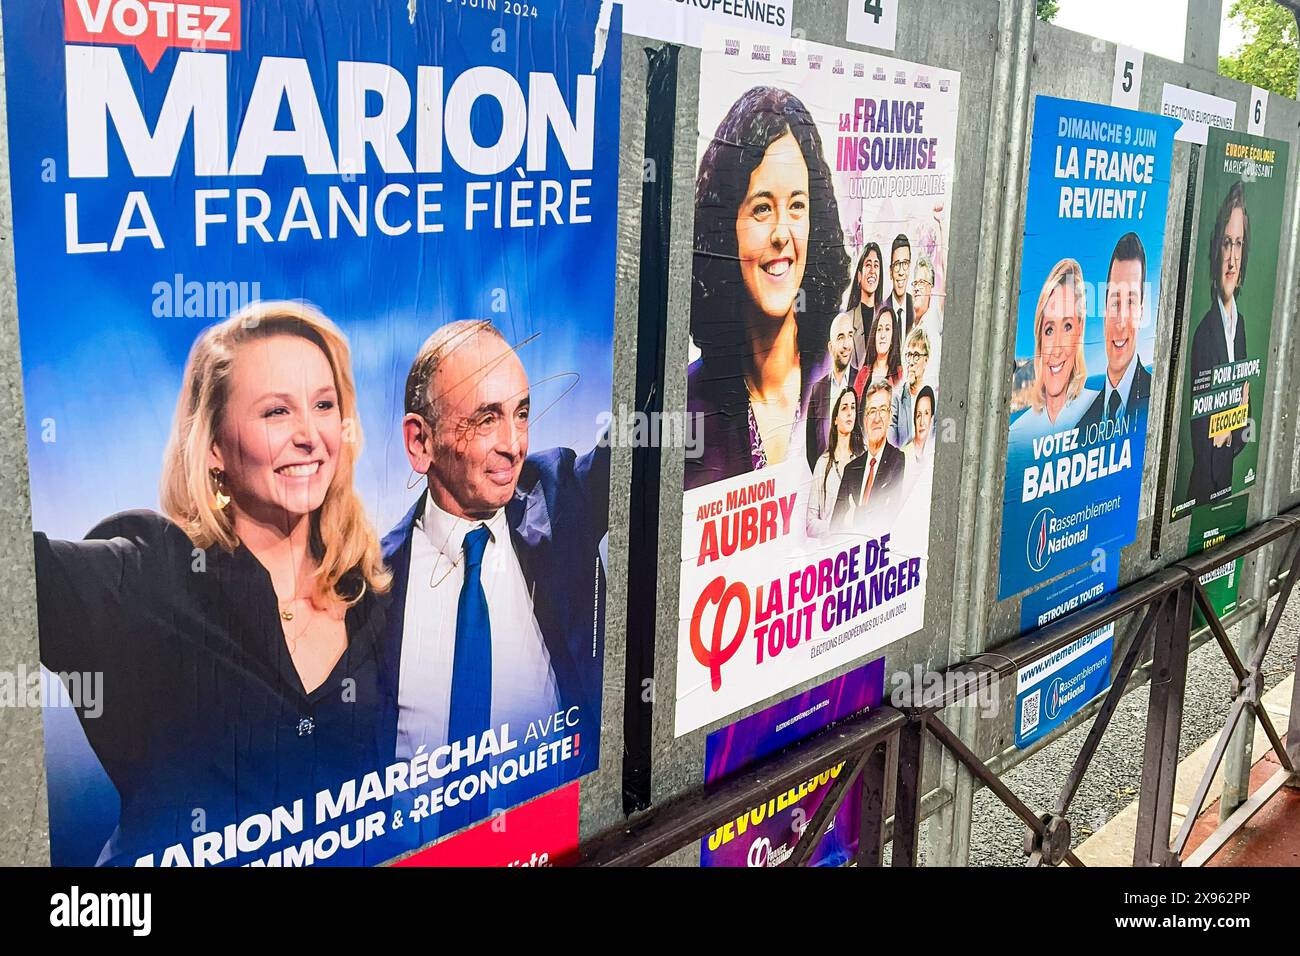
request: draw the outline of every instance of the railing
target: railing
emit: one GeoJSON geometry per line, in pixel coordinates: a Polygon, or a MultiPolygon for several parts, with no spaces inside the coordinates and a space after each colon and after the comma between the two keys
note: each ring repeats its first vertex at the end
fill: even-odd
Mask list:
{"type": "Polygon", "coordinates": [[[713,787],[701,787],[645,813],[590,842],[583,853],[583,866],[640,866],[659,862],[705,837],[749,809],[843,760],[850,772],[841,773],[809,821],[784,866],[805,866],[858,778],[862,780],[857,866],[882,865],[892,806],[892,866],[915,866],[925,808],[924,757],[928,738],[934,739],[1025,823],[1028,865],[1085,865],[1071,850],[1070,806],[1136,668],[1150,656],[1150,692],[1133,864],[1171,866],[1202,864],[1282,786],[1295,781],[1295,767],[1300,764],[1300,708],[1292,708],[1288,737],[1290,753],[1261,705],[1264,660],[1300,572],[1300,509],[1268,520],[1213,549],[1158,571],[1040,630],[949,669],[944,680],[898,707],[882,707],[834,726],[713,787]],[[1050,812],[1037,812],[1022,801],[939,716],[992,681],[1015,680],[1018,670],[1098,629],[1137,614],[1142,614],[1082,747],[1050,812]],[[1193,605],[1199,608],[1237,680],[1232,707],[1179,833],[1170,839],[1193,605]],[[1203,574],[1286,540],[1283,556],[1270,580],[1279,593],[1248,662],[1239,657],[1199,581],[1203,574]],[[1283,768],[1183,861],[1183,852],[1235,729],[1247,711],[1260,723],[1283,768]]]}

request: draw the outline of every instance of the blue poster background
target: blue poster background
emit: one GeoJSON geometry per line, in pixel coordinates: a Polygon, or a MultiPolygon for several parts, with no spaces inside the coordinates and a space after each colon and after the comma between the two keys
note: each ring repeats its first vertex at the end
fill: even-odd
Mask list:
{"type": "MultiPolygon", "coordinates": [[[[1098,630],[1018,672],[1015,717],[1015,743],[1018,748],[1026,747],[1064,723],[1110,685],[1114,624],[1098,630]]],[[[1082,567],[1023,599],[1021,609],[1021,630],[1026,633],[1036,630],[1115,591],[1118,585],[1119,555],[1106,554],[1099,570],[1091,566],[1082,567]]]]}
{"type": "MultiPolygon", "coordinates": [[[[463,72],[480,64],[508,71],[527,93],[531,72],[551,74],[571,111],[580,75],[595,73],[595,169],[571,172],[551,131],[544,170],[526,175],[558,181],[566,192],[574,179],[587,179],[589,223],[491,229],[491,214],[480,214],[478,229],[465,230],[465,186],[470,179],[510,183],[525,173],[513,167],[496,176],[470,175],[447,155],[439,175],[384,173],[371,150],[365,173],[309,175],[299,157],[270,157],[261,176],[195,176],[193,126],[187,128],[172,175],[135,177],[110,119],[107,179],[69,179],[63,4],[9,2],[3,10],[19,310],[34,528],[54,538],[78,539],[105,517],[128,508],[158,508],[159,473],[186,356],[198,333],[221,317],[175,314],[180,297],[158,289],[188,283],[240,283],[241,299],[307,299],[338,324],[351,342],[364,447],[356,467],[355,483],[380,536],[392,528],[417,499],[400,432],[406,372],[421,342],[440,325],[456,319],[490,318],[519,352],[532,386],[531,448],[591,450],[610,404],[621,58],[618,13],[607,40],[596,33],[601,0],[528,0],[532,16],[443,4],[364,4],[333,0],[244,0],[240,50],[226,53],[231,151],[263,57],[300,58],[310,73],[332,150],[338,149],[337,71],[344,60],[388,64],[405,78],[414,96],[418,66],[442,66],[448,87],[463,72]],[[371,219],[368,236],[314,239],[302,229],[275,243],[234,241],[234,223],[213,227],[206,247],[195,245],[194,192],[199,189],[252,187],[266,192],[274,210],[268,225],[274,235],[294,187],[305,187],[325,228],[328,186],[368,186],[371,199],[388,184],[401,183],[413,196],[391,200],[389,219],[415,218],[415,185],[440,181],[443,233],[384,235],[371,219]],[[166,243],[159,251],[145,238],[128,239],[117,253],[67,254],[65,242],[65,194],[76,192],[80,242],[110,240],[128,191],[143,191],[166,243]]],[[[70,708],[45,709],[52,856],[55,864],[93,864],[115,826],[119,801],[70,708]]],[[[145,118],[153,129],[183,50],[167,49],[153,72],[131,46],[117,46],[145,118]]],[[[477,141],[492,144],[502,135],[503,111],[487,97],[476,103],[469,119],[477,141]]],[[[594,769],[601,715],[582,714],[583,772],[594,769]]],[[[493,801],[512,805],[537,795],[537,784],[522,780],[493,801]]],[[[397,137],[408,155],[415,155],[415,113],[397,137]]],[[[283,102],[277,130],[293,122],[283,102]]]]}
{"type": "Polygon", "coordinates": [[[999,599],[1014,595],[1092,559],[1097,548],[1116,552],[1135,538],[1148,423],[1148,401],[1126,418],[1123,434],[1109,435],[1076,427],[1104,387],[1107,357],[1103,326],[1104,293],[1112,252],[1123,235],[1136,232],[1146,256],[1146,289],[1135,360],[1148,375],[1166,351],[1155,338],[1173,143],[1177,120],[1113,107],[1037,96],[1030,153],[1020,288],[1016,319],[1015,353],[1000,557],[999,599]],[[1067,257],[1079,262],[1087,291],[1083,341],[1087,378],[1081,393],[1053,421],[1026,403],[1034,375],[1036,307],[1044,284],[1058,262],[1067,257]],[[1077,480],[1025,500],[1025,471],[1035,467],[1056,469],[1057,460],[1078,458],[1077,480]],[[1129,156],[1150,156],[1150,182],[1111,179],[1084,163],[1089,148],[1106,150],[1108,170],[1129,156]],[[1080,216],[1063,216],[1063,189],[1116,189],[1133,194],[1101,216],[1104,205],[1074,207],[1080,216]],[[1035,440],[1059,442],[1051,451],[1035,457],[1035,440]],[[1068,169],[1071,148],[1080,162],[1077,174],[1068,169]],[[1127,463],[1120,467],[1127,441],[1127,463]]]}

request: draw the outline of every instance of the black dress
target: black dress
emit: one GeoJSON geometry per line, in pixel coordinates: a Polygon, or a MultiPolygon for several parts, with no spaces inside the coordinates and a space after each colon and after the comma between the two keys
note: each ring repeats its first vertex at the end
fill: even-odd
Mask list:
{"type": "MultiPolygon", "coordinates": [[[[297,846],[316,832],[314,795],[393,761],[381,746],[381,711],[387,696],[380,685],[379,659],[387,599],[369,592],[346,613],[348,647],[322,686],[307,694],[290,658],[269,573],[245,547],[196,549],[180,527],[153,511],[128,511],[103,521],[82,541],[56,541],[35,533],[36,579],[42,664],[55,673],[102,673],[100,716],[78,712],[87,738],[121,797],[120,823],[100,862],[127,865],[150,853],[160,866],[164,849],[178,843],[192,854],[194,838],[302,799],[304,830],[237,857],[235,863],[264,858],[279,848],[297,846]]],[[[363,845],[316,862],[363,863],[363,845]]]]}

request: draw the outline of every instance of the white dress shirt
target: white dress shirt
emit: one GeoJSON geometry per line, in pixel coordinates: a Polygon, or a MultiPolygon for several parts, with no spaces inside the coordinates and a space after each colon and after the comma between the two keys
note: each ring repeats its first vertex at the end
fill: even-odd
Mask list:
{"type": "Polygon", "coordinates": [[[495,730],[508,723],[511,738],[523,745],[529,722],[554,714],[558,708],[558,696],[549,653],[535,617],[531,595],[513,547],[503,508],[485,522],[458,518],[443,510],[426,494],[426,506],[413,531],[399,674],[397,758],[410,759],[422,745],[430,751],[447,743],[458,603],[464,579],[463,538],[474,528],[485,524],[490,533],[480,570],[491,625],[492,659],[491,722],[495,730]]]}
{"type": "Polygon", "coordinates": [[[839,395],[853,384],[849,374],[849,368],[845,369],[843,373],[838,379],[835,374],[833,360],[828,376],[830,384],[827,396],[824,415],[832,429],[835,425],[831,420],[836,401],[839,395]]]}
{"type": "MultiPolygon", "coordinates": [[[[942,306],[936,302],[937,297],[932,295],[930,304],[924,316],[917,321],[913,328],[920,327],[925,331],[930,348],[929,359],[923,380],[923,384],[931,386],[937,393],[939,386],[941,363],[943,316],[942,306]]],[[[903,352],[906,353],[906,338],[903,338],[903,352]]]]}
{"type": "Polygon", "coordinates": [[[1235,334],[1238,318],[1235,302],[1235,297],[1232,298],[1229,308],[1225,310],[1221,298],[1215,297],[1220,312],[1226,341],[1228,361],[1233,363],[1238,359],[1234,352],[1235,344],[1235,334]]]}
{"type": "MultiPolygon", "coordinates": [[[[1129,399],[1139,359],[1136,351],[1118,385],[1112,385],[1108,374],[1104,375],[1103,402],[1103,417],[1111,418],[1111,394],[1119,394],[1119,410],[1122,415],[1127,415],[1129,399]]],[[[1231,354],[1231,346],[1228,353],[1231,354]]]]}

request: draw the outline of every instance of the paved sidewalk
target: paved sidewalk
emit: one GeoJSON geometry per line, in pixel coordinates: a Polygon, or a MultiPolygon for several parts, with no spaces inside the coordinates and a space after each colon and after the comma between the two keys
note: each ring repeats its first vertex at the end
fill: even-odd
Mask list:
{"type": "MultiPolygon", "coordinates": [[[[1300,793],[1283,787],[1234,839],[1215,855],[1208,865],[1300,865],[1300,793]]],[[[1136,800],[1075,849],[1079,859],[1089,866],[1131,866],[1137,816],[1136,800]]],[[[1217,739],[1217,734],[1179,763],[1170,841],[1184,822],[1197,787],[1207,767],[1217,739]]],[[[1182,858],[1187,859],[1218,826],[1222,766],[1208,793],[1214,798],[1199,816],[1182,858]]],[[[1257,720],[1252,751],[1256,761],[1252,770],[1251,793],[1255,793],[1281,768],[1257,720]]],[[[1279,733],[1286,734],[1294,677],[1288,677],[1264,695],[1263,704],[1279,733]]]]}

